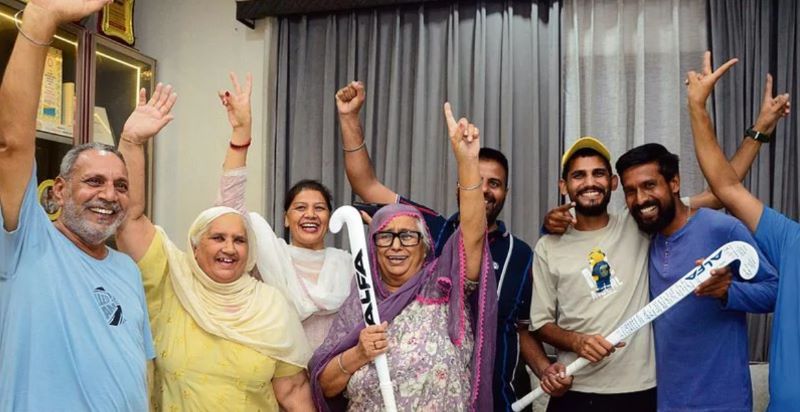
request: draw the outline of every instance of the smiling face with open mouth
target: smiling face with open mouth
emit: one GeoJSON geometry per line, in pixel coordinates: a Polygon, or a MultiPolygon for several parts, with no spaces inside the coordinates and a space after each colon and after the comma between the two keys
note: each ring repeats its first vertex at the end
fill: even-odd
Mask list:
{"type": "Polygon", "coordinates": [[[115,155],[106,151],[86,150],[79,155],[69,176],[57,178],[52,192],[63,210],[58,222],[73,236],[88,245],[95,246],[100,245],[113,235],[124,219],[129,200],[127,171],[124,163],[115,155]]]}
{"type": "Polygon", "coordinates": [[[306,189],[301,191],[294,197],[288,210],[286,211],[284,225],[289,228],[292,245],[299,247],[316,250],[325,248],[324,239],[327,232],[331,212],[323,195],[318,191],[310,189],[306,189]]]}
{"type": "Polygon", "coordinates": [[[662,231],[671,224],[676,215],[676,199],[679,199],[680,182],[677,176],[669,183],[660,172],[658,163],[653,162],[631,167],[623,172],[622,179],[626,203],[640,230],[650,234],[662,231]]]}
{"type": "Polygon", "coordinates": [[[612,173],[608,164],[599,154],[590,156],[578,156],[571,160],[565,178],[560,181],[560,187],[562,195],[568,195],[571,201],[575,202],[576,213],[586,216],[597,216],[607,213],[607,207],[610,200],[611,192],[617,188],[617,178],[612,173]]]}
{"type": "Polygon", "coordinates": [[[415,217],[402,215],[394,218],[378,233],[392,233],[400,235],[404,232],[420,234],[416,236],[394,236],[389,246],[376,246],[377,260],[382,278],[390,291],[393,291],[400,287],[420,270],[425,258],[425,242],[420,232],[421,226],[415,217]],[[417,244],[404,247],[403,243],[410,244],[417,244]]]}
{"type": "Polygon", "coordinates": [[[211,222],[205,232],[201,234],[197,243],[194,248],[194,254],[198,265],[209,278],[219,283],[228,283],[233,282],[240,278],[245,272],[249,250],[248,245],[247,230],[241,216],[233,213],[228,213],[217,218],[211,222]]]}

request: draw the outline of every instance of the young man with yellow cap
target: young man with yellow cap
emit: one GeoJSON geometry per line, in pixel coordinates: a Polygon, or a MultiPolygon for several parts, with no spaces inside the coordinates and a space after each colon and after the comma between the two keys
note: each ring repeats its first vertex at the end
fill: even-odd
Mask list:
{"type": "MultiPolygon", "coordinates": [[[[562,398],[552,398],[548,407],[549,412],[582,410],[605,411],[625,410],[656,411],[656,381],[654,339],[650,327],[644,328],[616,348],[602,337],[649,303],[648,262],[650,236],[642,232],[627,208],[620,213],[608,213],[611,192],[618,186],[618,177],[612,173],[610,152],[600,141],[592,137],[584,137],[577,140],[562,156],[562,175],[559,184],[561,194],[569,197],[572,203],[555,209],[549,213],[545,225],[550,234],[543,236],[536,245],[533,271],[534,283],[531,311],[531,329],[540,340],[558,348],[558,362],[567,365],[579,357],[587,358],[592,364],[575,374],[572,387],[562,398]],[[567,215],[573,206],[576,218],[567,215]]],[[[745,141],[733,159],[741,178],[757,153],[759,145],[745,141]]],[[[719,208],[719,201],[708,191],[682,201],[697,207],[719,208]]],[[[719,282],[717,278],[706,282],[719,282]]]]}

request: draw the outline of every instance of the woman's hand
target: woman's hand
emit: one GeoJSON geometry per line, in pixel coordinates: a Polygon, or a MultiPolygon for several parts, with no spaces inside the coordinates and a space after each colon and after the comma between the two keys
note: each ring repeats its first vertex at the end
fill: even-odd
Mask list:
{"type": "Polygon", "coordinates": [[[480,136],[479,129],[473,124],[463,117],[456,121],[449,102],[444,103],[444,110],[451,146],[458,162],[469,159],[477,159],[480,151],[480,136]]]}
{"type": "Polygon", "coordinates": [[[359,337],[359,342],[357,346],[358,352],[361,357],[371,362],[375,357],[388,351],[388,342],[386,334],[386,330],[388,323],[385,321],[379,325],[374,325],[368,326],[361,330],[359,337]]]}
{"type": "Polygon", "coordinates": [[[252,122],[251,105],[252,77],[251,73],[247,72],[243,88],[239,83],[236,74],[232,72],[229,74],[234,91],[223,90],[218,92],[219,97],[223,105],[226,109],[229,122],[234,130],[241,129],[247,130],[248,137],[252,122]]]}

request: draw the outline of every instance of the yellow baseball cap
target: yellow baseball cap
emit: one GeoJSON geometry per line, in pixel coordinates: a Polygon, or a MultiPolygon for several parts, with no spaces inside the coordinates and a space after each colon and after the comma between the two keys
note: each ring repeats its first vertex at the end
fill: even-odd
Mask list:
{"type": "Polygon", "coordinates": [[[611,160],[610,153],[606,146],[596,138],[589,136],[584,136],[575,141],[563,155],[561,161],[561,167],[562,171],[572,156],[578,151],[582,149],[590,149],[596,152],[606,159],[610,164],[611,160]]]}

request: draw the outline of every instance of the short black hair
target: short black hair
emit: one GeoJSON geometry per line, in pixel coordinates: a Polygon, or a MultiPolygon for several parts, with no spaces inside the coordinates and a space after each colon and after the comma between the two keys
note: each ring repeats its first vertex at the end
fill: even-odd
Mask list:
{"type": "Polygon", "coordinates": [[[667,182],[671,181],[675,176],[679,174],[679,157],[666,149],[663,145],[656,143],[648,143],[634,148],[626,152],[617,160],[616,165],[617,174],[620,176],[627,170],[633,167],[655,162],[658,164],[660,173],[667,182]]]}
{"type": "Polygon", "coordinates": [[[504,170],[506,175],[505,182],[505,187],[507,188],[509,184],[510,177],[509,172],[509,165],[508,161],[506,157],[503,153],[498,150],[492,148],[484,147],[479,150],[479,160],[484,161],[494,161],[500,164],[504,170]]]}
{"type": "Polygon", "coordinates": [[[288,211],[297,195],[304,190],[311,190],[319,192],[324,198],[328,208],[331,212],[333,210],[332,205],[332,196],[328,188],[318,181],[310,179],[304,179],[294,184],[287,192],[284,201],[284,212],[288,211]]]}
{"type": "Polygon", "coordinates": [[[603,162],[610,176],[613,174],[612,170],[611,165],[608,159],[599,152],[591,148],[583,148],[574,152],[569,158],[566,162],[563,167],[561,176],[562,180],[567,180],[567,174],[571,167],[573,160],[577,158],[590,157],[599,157],[603,162]]]}

